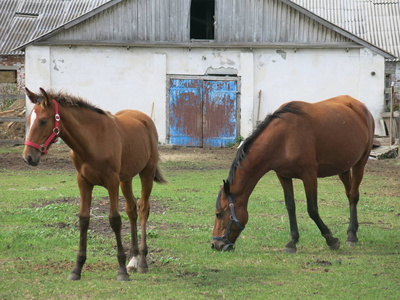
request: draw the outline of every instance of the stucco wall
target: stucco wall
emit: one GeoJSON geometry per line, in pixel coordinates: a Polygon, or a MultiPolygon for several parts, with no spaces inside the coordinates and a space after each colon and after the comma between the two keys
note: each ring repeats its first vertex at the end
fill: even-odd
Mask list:
{"type": "Polygon", "coordinates": [[[91,47],[29,46],[26,50],[26,86],[35,91],[40,87],[66,91],[74,95],[83,97],[102,108],[114,112],[127,108],[140,110],[150,115],[154,104],[153,118],[159,132],[160,143],[166,142],[167,98],[167,75],[198,75],[233,74],[240,77],[240,107],[241,111],[240,134],[245,137],[251,133],[256,123],[258,114],[262,119],[282,104],[291,100],[302,100],[312,102],[343,94],[348,94],[365,102],[377,120],[383,106],[384,58],[365,49],[336,50],[320,49],[277,50],[271,49],[240,50],[198,49],[153,48],[91,47]],[[261,89],[261,104],[257,105],[261,89]]]}
{"type": "MultiPolygon", "coordinates": [[[[294,50],[262,51],[258,50],[254,52],[255,60],[255,93],[261,92],[260,115],[262,117],[278,108],[282,103],[292,100],[300,100],[310,102],[315,102],[340,95],[347,94],[365,103],[373,114],[377,123],[383,108],[384,78],[384,58],[366,49],[355,49],[347,51],[343,49],[331,50],[322,49],[306,50],[299,49],[295,52],[294,50]]],[[[380,128],[376,128],[378,133],[380,128]]]]}

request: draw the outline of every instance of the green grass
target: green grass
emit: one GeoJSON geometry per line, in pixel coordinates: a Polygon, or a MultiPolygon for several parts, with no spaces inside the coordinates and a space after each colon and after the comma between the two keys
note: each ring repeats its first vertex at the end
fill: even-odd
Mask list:
{"type": "MultiPolygon", "coordinates": [[[[151,198],[154,204],[163,208],[162,212],[155,212],[150,215],[148,235],[149,256],[149,274],[131,274],[131,282],[116,282],[117,264],[115,239],[111,236],[89,231],[88,258],[80,282],[71,282],[66,279],[74,265],[79,241],[79,233],[77,227],[79,207],[75,200],[79,195],[74,172],[40,171],[28,168],[24,171],[0,170],[0,299],[221,299],[225,298],[242,299],[398,299],[400,295],[400,239],[399,195],[387,192],[399,182],[382,176],[367,175],[363,183],[359,208],[359,244],[354,249],[345,244],[348,219],[348,205],[339,180],[333,177],[319,181],[320,212],[323,219],[343,244],[337,252],[329,250],[315,225],[307,215],[304,191],[300,181],[295,182],[298,222],[301,236],[297,254],[286,254],[281,251],[289,237],[288,219],[283,200],[283,193],[274,173],[267,174],[260,182],[249,200],[249,222],[237,242],[235,252],[223,253],[210,250],[210,239],[214,221],[215,201],[221,181],[227,177],[228,169],[202,170],[202,164],[190,162],[167,162],[163,165],[170,185],[155,185],[151,198]]],[[[95,188],[94,203],[108,195],[104,188],[95,188]]],[[[137,196],[140,191],[139,180],[134,179],[134,190],[137,196]]],[[[124,213],[122,222],[128,222],[124,213]]]]}

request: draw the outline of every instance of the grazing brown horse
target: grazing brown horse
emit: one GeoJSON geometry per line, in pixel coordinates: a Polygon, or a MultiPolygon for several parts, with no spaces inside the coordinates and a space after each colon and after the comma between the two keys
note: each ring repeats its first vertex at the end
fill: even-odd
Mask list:
{"type": "Polygon", "coordinates": [[[373,142],[374,122],[372,115],[362,103],[349,96],[340,96],[313,104],[297,101],[287,103],[265,119],[239,149],[231,167],[228,178],[220,190],[216,204],[216,215],[212,241],[212,248],[225,251],[234,249],[234,243],[245,226],[248,220],[247,206],[249,197],[261,177],[269,171],[275,171],[282,186],[290,224],[290,239],[285,248],[285,252],[297,252],[296,244],[299,240],[292,179],[297,177],[303,181],[307,200],[308,214],[318,227],[328,246],[332,249],[339,249],[340,243],[320,218],[317,203],[317,178],[338,175],[344,185],[350,208],[350,223],[348,229],[348,244],[353,245],[358,241],[357,236],[358,223],[356,206],[359,199],[359,188],[373,142]]]}
{"type": "Polygon", "coordinates": [[[30,128],[23,155],[25,161],[32,166],[38,165],[41,155],[45,154],[53,142],[59,137],[71,148],[71,158],[78,173],[77,180],[81,196],[79,217],[80,237],[80,242],[76,265],[68,278],[72,280],[80,280],[81,272],[86,259],[87,236],[92,198],[92,192],[94,185],[103,186],[108,190],[110,201],[109,221],[117,240],[119,271],[116,280],[129,280],[126,265],[126,257],[121,240],[121,218],[118,211],[119,195],[119,185],[126,200],[126,211],[130,221],[131,231],[131,259],[128,265],[130,271],[137,268],[138,272],[146,272],[148,268],[146,257],[148,250],[146,242],[146,224],[150,209],[149,198],[153,185],[153,181],[160,183],[167,183],[159,170],[158,137],[156,128],[152,120],[146,115],[138,111],[126,110],[119,112],[114,116],[80,99],[65,94],[43,91],[38,95],[26,89],[27,94],[34,107],[28,118],[28,124],[30,128]],[[132,178],[139,174],[142,186],[141,197],[139,204],[139,214],[141,225],[141,243],[138,249],[137,230],[137,213],[136,200],[132,191],[132,178]]]}

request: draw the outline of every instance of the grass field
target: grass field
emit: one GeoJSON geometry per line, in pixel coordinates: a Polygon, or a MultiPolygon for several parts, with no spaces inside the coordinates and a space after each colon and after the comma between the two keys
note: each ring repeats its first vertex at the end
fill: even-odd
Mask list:
{"type": "MultiPolygon", "coordinates": [[[[224,163],[216,167],[207,160],[165,160],[163,168],[170,185],[155,185],[152,195],[152,212],[149,219],[148,237],[149,255],[149,274],[132,273],[130,282],[117,282],[116,243],[108,223],[106,189],[95,188],[91,223],[88,245],[88,257],[80,282],[67,281],[67,277],[74,265],[79,243],[78,220],[78,191],[73,170],[37,169],[27,167],[18,169],[0,168],[0,299],[234,299],[400,299],[400,192],[398,176],[386,176],[384,171],[376,172],[371,169],[365,176],[362,186],[359,207],[359,244],[353,248],[345,244],[348,221],[348,206],[343,187],[337,177],[319,180],[320,212],[324,221],[343,244],[337,252],[329,250],[315,225],[307,215],[305,197],[301,182],[295,181],[300,241],[296,255],[281,252],[289,238],[289,226],[281,188],[275,175],[269,172],[258,184],[249,202],[249,222],[237,242],[235,252],[223,253],[210,249],[210,239],[214,221],[215,201],[222,179],[227,178],[228,170],[224,163]]],[[[400,163],[398,159],[385,162],[398,175],[400,163]]],[[[135,194],[140,193],[139,182],[134,179],[135,194]]],[[[126,214],[121,212],[124,224],[129,224],[126,214]]],[[[129,237],[125,235],[123,244],[128,245],[129,237]]],[[[3,154],[13,151],[3,149],[3,154]]]]}

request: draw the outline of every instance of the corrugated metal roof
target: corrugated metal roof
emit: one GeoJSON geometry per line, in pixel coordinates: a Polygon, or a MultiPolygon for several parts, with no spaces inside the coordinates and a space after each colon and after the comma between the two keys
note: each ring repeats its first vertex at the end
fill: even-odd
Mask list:
{"type": "Polygon", "coordinates": [[[23,51],[10,51],[14,48],[48,32],[67,22],[79,17],[92,10],[111,0],[0,0],[0,55],[22,55],[23,51]]]}
{"type": "Polygon", "coordinates": [[[400,60],[400,0],[290,0],[293,2],[344,29],[377,46],[396,56],[396,60],[400,60]]]}

